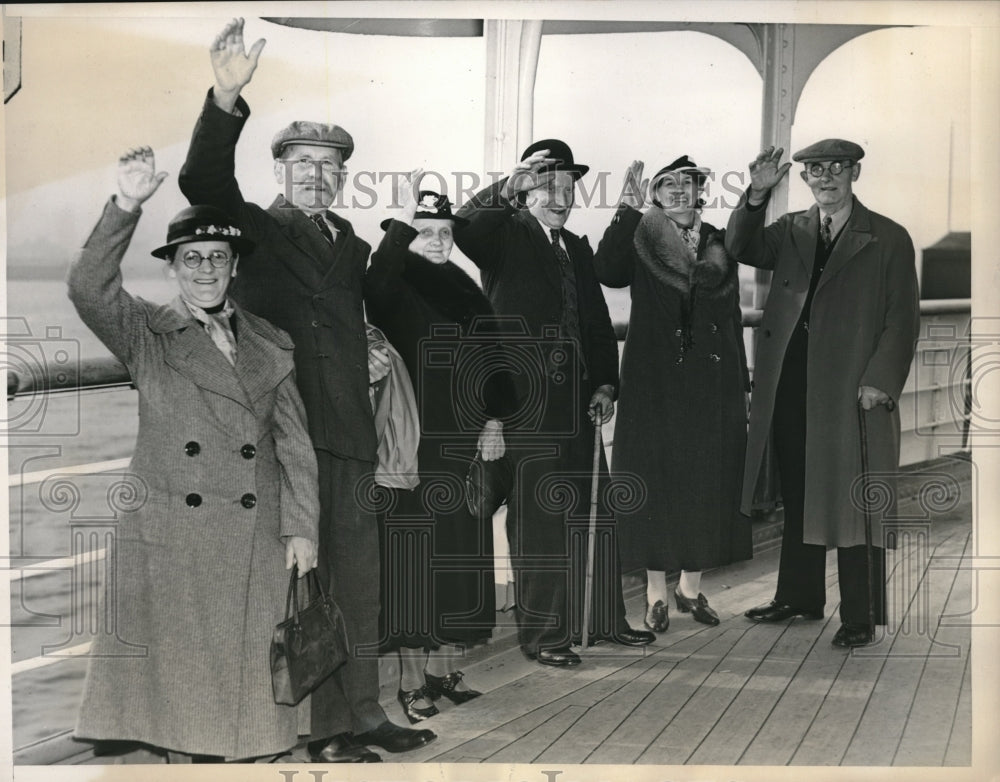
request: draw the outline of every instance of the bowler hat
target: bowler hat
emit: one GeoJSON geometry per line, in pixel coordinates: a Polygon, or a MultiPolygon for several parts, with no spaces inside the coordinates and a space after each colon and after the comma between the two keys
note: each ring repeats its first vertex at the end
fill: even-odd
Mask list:
{"type": "Polygon", "coordinates": [[[533,143],[527,147],[521,157],[522,161],[538,151],[548,150],[547,156],[555,161],[538,169],[538,173],[543,173],[561,171],[566,171],[573,174],[574,178],[580,178],[589,171],[589,166],[575,163],[572,151],[566,143],[557,139],[545,139],[533,143]]]}
{"type": "MultiPolygon", "coordinates": [[[[420,190],[419,199],[414,219],[429,219],[450,220],[457,225],[463,225],[468,223],[467,219],[455,216],[451,210],[452,205],[447,196],[428,190],[420,190]]],[[[387,218],[380,223],[381,230],[387,230],[392,218],[387,218]]]]}
{"type": "Polygon", "coordinates": [[[791,159],[796,162],[805,162],[845,160],[858,161],[864,157],[866,151],[859,145],[850,141],[835,138],[831,138],[816,142],[795,153],[791,159]]]}
{"type": "Polygon", "coordinates": [[[203,241],[228,241],[236,253],[241,254],[251,251],[254,246],[253,242],[243,237],[239,227],[226,213],[215,207],[204,205],[194,205],[184,209],[171,220],[168,226],[166,244],[153,250],[151,254],[155,257],[167,260],[172,254],[172,250],[180,244],[203,241]]]}
{"type": "Polygon", "coordinates": [[[699,184],[703,183],[710,172],[709,168],[700,167],[686,155],[676,159],[656,172],[650,181],[650,190],[654,191],[659,182],[669,173],[687,173],[695,177],[699,184]]]}
{"type": "Polygon", "coordinates": [[[294,121],[277,133],[272,140],[271,145],[272,156],[277,160],[286,146],[294,144],[336,148],[342,150],[342,160],[346,161],[351,155],[354,149],[353,139],[347,131],[337,125],[305,121],[294,121]]]}

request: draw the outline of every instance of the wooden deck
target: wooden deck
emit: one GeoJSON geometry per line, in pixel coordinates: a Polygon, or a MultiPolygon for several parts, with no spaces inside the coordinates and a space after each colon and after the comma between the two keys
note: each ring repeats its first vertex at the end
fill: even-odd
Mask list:
{"type": "MultiPolygon", "coordinates": [[[[777,568],[777,548],[746,563],[705,574],[704,590],[724,621],[712,629],[672,610],[670,629],[643,651],[600,645],[584,652],[584,664],[572,669],[549,669],[526,660],[515,645],[465,666],[467,682],[486,693],[480,700],[458,707],[445,703],[440,714],[422,724],[437,731],[439,739],[417,751],[384,759],[408,762],[590,764],[888,766],[962,766],[971,764],[970,629],[965,618],[971,604],[971,574],[958,565],[969,552],[971,529],[968,501],[946,513],[937,515],[919,536],[889,556],[889,590],[896,623],[878,644],[849,653],[829,643],[839,624],[834,551],[829,556],[827,618],[822,621],[793,620],[781,625],[755,625],[741,616],[744,609],[772,598],[777,568]]],[[[640,594],[629,600],[630,622],[639,627],[646,598],[640,594]]],[[[392,720],[404,722],[398,706],[386,704],[392,720]]],[[[917,508],[913,501],[900,507],[902,515],[917,508]]],[[[300,748],[293,760],[306,760],[300,748]]]]}
{"type": "MultiPolygon", "coordinates": [[[[743,618],[743,611],[773,597],[778,559],[777,544],[747,562],[705,573],[702,586],[723,621],[711,629],[671,609],[671,626],[652,646],[637,650],[602,644],[581,652],[584,662],[572,670],[548,668],[526,660],[517,646],[511,616],[506,614],[490,645],[475,650],[463,666],[469,685],[484,692],[484,697],[460,707],[439,700],[440,715],[420,724],[438,733],[436,742],[400,756],[382,752],[385,762],[423,763],[625,764],[751,766],[971,766],[972,714],[969,610],[973,604],[973,571],[960,567],[971,555],[971,495],[968,464],[958,467],[959,497],[940,512],[927,514],[915,495],[900,503],[899,515],[913,517],[908,538],[888,554],[890,626],[878,644],[849,652],[829,643],[839,624],[835,550],[829,553],[826,618],[821,621],[794,620],[779,625],[757,625],[743,618]]],[[[395,700],[395,676],[383,676],[383,704],[393,722],[407,724],[395,700]]],[[[630,623],[641,628],[645,591],[632,588],[628,602],[630,623]]],[[[157,762],[146,753],[116,758],[76,758],[68,763],[157,762]]],[[[294,752],[271,763],[308,763],[304,740],[294,752]]]]}

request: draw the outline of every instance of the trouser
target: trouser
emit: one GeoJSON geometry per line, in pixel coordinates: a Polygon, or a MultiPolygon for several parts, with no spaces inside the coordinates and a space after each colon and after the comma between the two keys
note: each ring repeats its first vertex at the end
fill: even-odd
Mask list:
{"type": "MultiPolygon", "coordinates": [[[[581,638],[585,586],[594,432],[589,422],[575,435],[544,442],[511,439],[512,453],[518,466],[515,493],[508,506],[507,528],[512,566],[514,570],[516,613],[519,643],[526,653],[535,654],[539,649],[564,647],[581,638]]],[[[588,636],[611,639],[617,632],[628,629],[622,592],[621,571],[613,517],[601,501],[595,541],[592,610],[588,636]]],[[[608,481],[607,466],[602,452],[599,473],[601,477],[599,497],[603,499],[608,481]]]]}
{"type": "MultiPolygon", "coordinates": [[[[784,526],[775,601],[810,610],[822,610],[825,603],[826,546],[803,543],[806,445],[806,402],[804,360],[802,356],[802,367],[790,366],[787,358],[776,395],[773,423],[774,440],[784,508],[784,526]]],[[[838,547],[838,577],[841,599],[840,616],[842,623],[869,624],[869,591],[866,546],[838,547]]],[[[872,590],[875,624],[885,624],[885,548],[872,546],[872,590]]]]}
{"type": "Polygon", "coordinates": [[[343,614],[350,651],[349,660],[314,690],[311,697],[311,734],[314,741],[349,731],[359,733],[372,729],[386,720],[386,714],[378,703],[379,683],[377,646],[379,606],[379,544],[377,523],[372,499],[373,466],[368,462],[338,457],[326,451],[317,450],[321,513],[319,525],[319,573],[324,579],[343,614]]]}

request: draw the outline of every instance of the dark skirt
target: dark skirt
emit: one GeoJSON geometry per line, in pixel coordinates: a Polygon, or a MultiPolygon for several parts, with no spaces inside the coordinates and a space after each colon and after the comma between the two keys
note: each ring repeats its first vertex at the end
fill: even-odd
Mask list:
{"type": "Polygon", "coordinates": [[[475,519],[465,506],[464,479],[473,454],[469,448],[453,449],[440,439],[423,437],[419,452],[421,483],[413,491],[394,490],[390,509],[379,515],[381,569],[380,649],[384,652],[404,647],[431,649],[447,644],[468,647],[488,641],[495,625],[495,600],[492,519],[475,519]]]}

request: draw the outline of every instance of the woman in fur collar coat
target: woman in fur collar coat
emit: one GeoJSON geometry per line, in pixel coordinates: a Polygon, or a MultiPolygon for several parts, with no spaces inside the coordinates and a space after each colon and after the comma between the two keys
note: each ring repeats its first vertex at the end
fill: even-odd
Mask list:
{"type": "Polygon", "coordinates": [[[750,524],[738,513],[746,436],[745,394],[749,389],[741,320],[737,263],[724,252],[723,233],[700,219],[700,194],[708,172],[683,156],[659,171],[648,184],[654,206],[640,214],[642,161],[634,161],[626,177],[626,193],[595,254],[594,264],[600,283],[613,288],[631,286],[631,312],[622,361],[620,398],[615,427],[612,474],[637,479],[645,488],[644,501],[617,513],[623,571],[647,569],[647,627],[662,633],[668,627],[666,573],[682,571],[674,596],[677,609],[708,625],[720,621],[700,589],[701,570],[752,557],[750,524]]]}
{"type": "Polygon", "coordinates": [[[425,190],[415,197],[422,171],[418,170],[398,186],[397,201],[402,206],[395,218],[381,223],[386,233],[365,276],[365,298],[370,321],[381,329],[403,359],[414,387],[421,425],[417,467],[421,482],[413,491],[397,490],[380,521],[383,548],[382,651],[399,649],[402,678],[397,697],[411,723],[437,714],[433,701],[443,695],[457,705],[481,694],[466,687],[456,666],[464,648],[488,640],[496,623],[491,518],[474,518],[465,505],[464,481],[477,449],[483,461],[499,460],[505,453],[502,418],[516,409],[515,389],[507,373],[494,364],[496,343],[482,332],[494,310],[476,282],[448,259],[453,246],[452,231],[457,221],[446,197],[425,190]]]}

